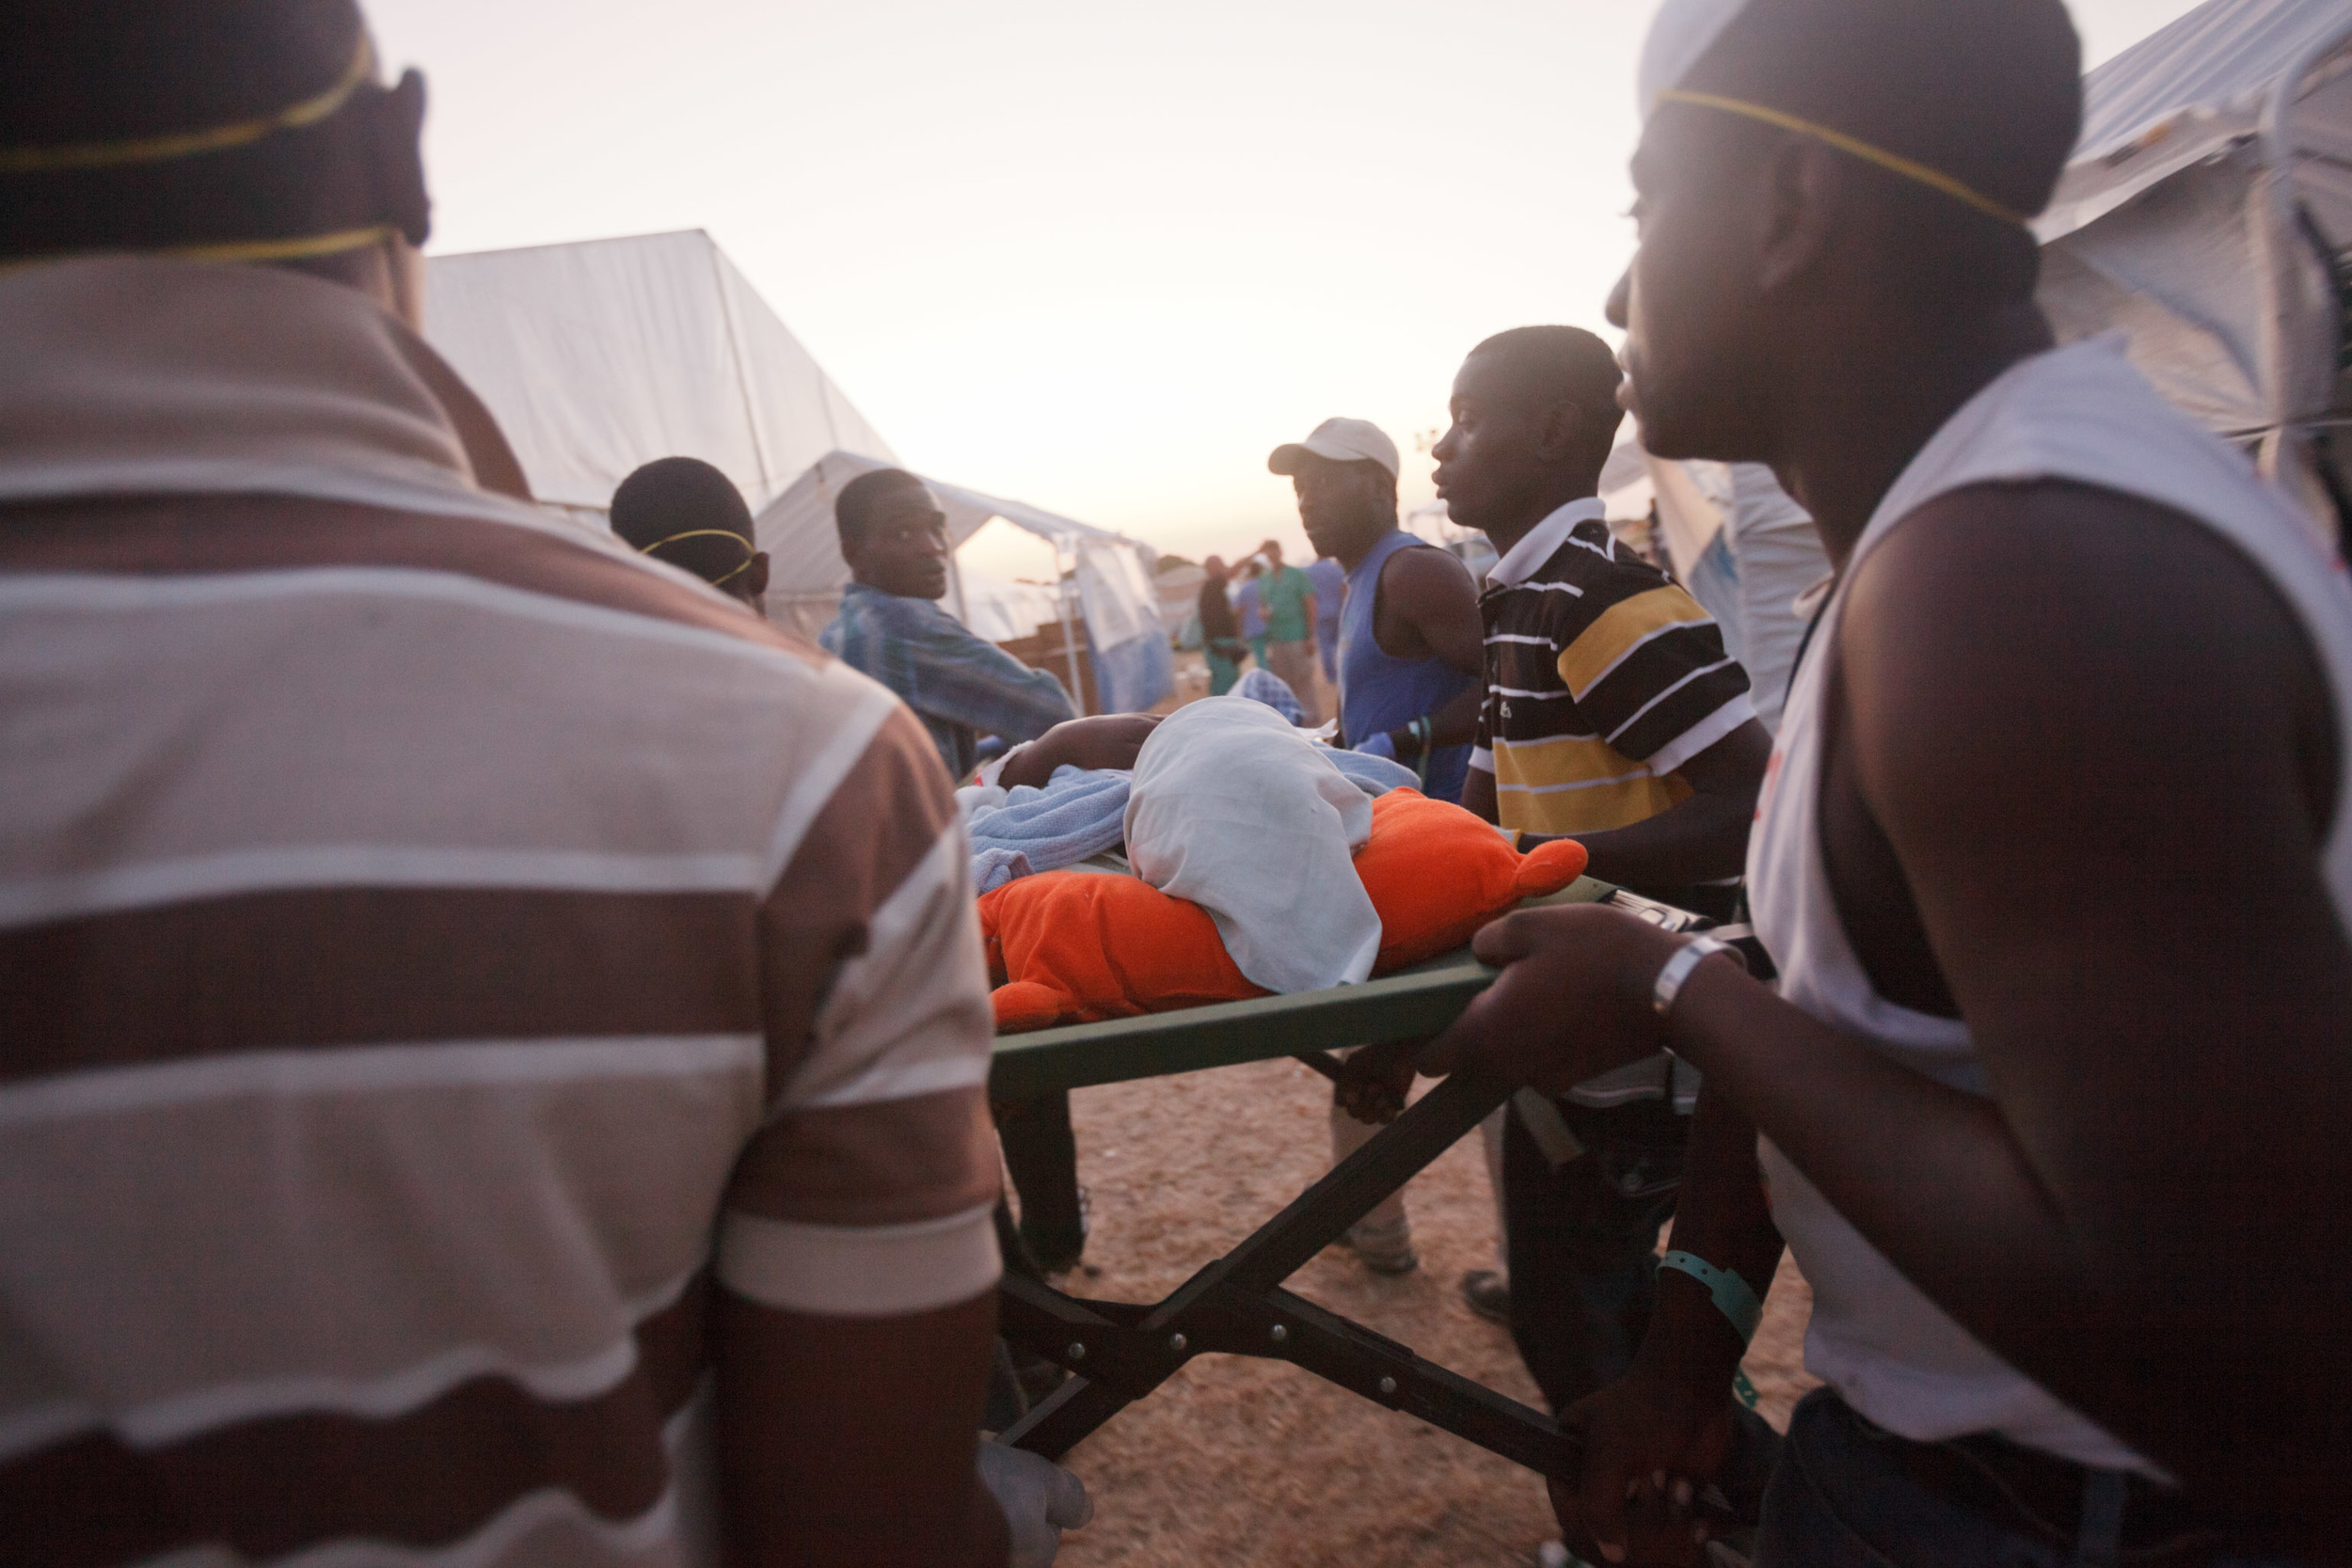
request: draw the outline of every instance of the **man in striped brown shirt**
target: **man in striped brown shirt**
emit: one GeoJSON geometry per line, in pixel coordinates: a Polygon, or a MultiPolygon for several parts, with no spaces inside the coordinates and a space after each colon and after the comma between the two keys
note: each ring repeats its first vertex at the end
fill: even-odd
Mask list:
{"type": "MultiPolygon", "coordinates": [[[[681,574],[526,505],[516,463],[479,404],[410,327],[415,242],[424,238],[418,76],[385,88],[349,0],[12,7],[0,72],[0,1561],[57,1564],[310,1560],[414,1564],[1005,1561],[1008,1523],[975,1474],[975,1445],[993,1323],[995,1149],[982,1099],[991,1025],[961,832],[930,740],[891,695],[681,574]]],[[[1046,1558],[1072,1501],[1013,1522],[1046,1558]]]]}

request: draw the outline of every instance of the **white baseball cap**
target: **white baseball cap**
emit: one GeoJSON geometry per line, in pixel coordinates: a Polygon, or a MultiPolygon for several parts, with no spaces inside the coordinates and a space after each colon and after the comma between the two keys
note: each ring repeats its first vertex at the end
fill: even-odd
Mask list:
{"type": "Polygon", "coordinates": [[[1279,446],[1269,456],[1268,468],[1274,474],[1289,476],[1296,473],[1301,455],[1309,454],[1338,462],[1371,461],[1378,463],[1394,477],[1400,476],[1401,462],[1396,446],[1377,426],[1367,420],[1342,417],[1326,420],[1302,442],[1279,446]]]}

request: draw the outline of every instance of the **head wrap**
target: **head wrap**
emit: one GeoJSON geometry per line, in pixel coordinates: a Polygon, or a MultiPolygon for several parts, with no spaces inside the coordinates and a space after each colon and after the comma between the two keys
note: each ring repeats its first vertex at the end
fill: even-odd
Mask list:
{"type": "Polygon", "coordinates": [[[746,571],[757,555],[753,516],[738,487],[721,469],[700,459],[680,455],[656,459],[641,466],[624,480],[612,496],[608,517],[615,534],[644,554],[660,559],[721,587],[746,571]]]}
{"type": "Polygon", "coordinates": [[[749,568],[757,552],[753,543],[735,531],[719,529],[694,529],[675,533],[640,547],[639,553],[651,556],[670,546],[688,540],[703,538],[723,538],[741,547],[744,558],[732,568],[715,577],[707,576],[698,567],[686,565],[686,569],[705,578],[712,586],[723,586],[749,568]]]}
{"type": "Polygon", "coordinates": [[[2002,222],[2022,225],[2045,203],[2079,122],[2079,47],[2059,0],[1665,0],[1654,21],[1641,57],[1638,88],[1644,123],[1663,104],[1677,103],[1764,123],[1816,140],[2002,222]]]}
{"type": "Polygon", "coordinates": [[[1638,67],[1638,112],[1645,124],[1664,93],[1680,87],[1692,69],[1712,47],[1731,21],[1744,8],[1749,0],[1664,0],[1654,19],[1645,43],[1638,67]]]}
{"type": "Polygon", "coordinates": [[[422,188],[384,168],[382,119],[387,99],[368,33],[354,0],[25,0],[10,8],[9,48],[0,52],[0,255],[19,258],[102,250],[165,252],[206,260],[273,261],[324,255],[377,243],[398,230],[421,245],[426,234],[422,188]]]}

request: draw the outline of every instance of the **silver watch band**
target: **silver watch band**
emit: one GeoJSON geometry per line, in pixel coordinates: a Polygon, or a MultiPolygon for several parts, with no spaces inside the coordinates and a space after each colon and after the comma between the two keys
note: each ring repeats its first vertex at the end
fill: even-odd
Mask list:
{"type": "Polygon", "coordinates": [[[1744,961],[1736,949],[1724,942],[1700,934],[1690,939],[1666,960],[1653,982],[1652,1003],[1655,1012],[1662,1019],[1668,1015],[1687,979],[1700,962],[1716,954],[1728,955],[1744,969],[1744,961]]]}

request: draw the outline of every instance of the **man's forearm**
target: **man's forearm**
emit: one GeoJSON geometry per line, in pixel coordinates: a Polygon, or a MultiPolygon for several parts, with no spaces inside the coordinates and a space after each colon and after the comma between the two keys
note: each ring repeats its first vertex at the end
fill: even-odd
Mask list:
{"type": "Polygon", "coordinates": [[[806,1315],[762,1307],[721,1288],[713,1304],[718,1465],[732,1563],[804,1565],[914,1562],[956,1568],[1001,1568],[1010,1549],[1007,1522],[977,1476],[977,1458],[983,1393],[995,1325],[994,1293],[936,1311],[872,1320],[806,1315]]]}
{"type": "MultiPolygon", "coordinates": [[[[1671,1245],[1744,1279],[1760,1302],[1769,1292],[1784,1244],[1772,1220],[1757,1163],[1756,1129],[1718,1093],[1703,1086],[1693,1117],[1685,1180],[1677,1202],[1671,1245]]],[[[1661,1270],[1656,1307],[1640,1357],[1645,1370],[1725,1388],[1746,1347],[1707,1287],[1681,1270],[1661,1270]]]]}
{"type": "MultiPolygon", "coordinates": [[[[1474,741],[1485,694],[1481,687],[1470,687],[1425,717],[1432,721],[1428,746],[1430,750],[1469,744],[1474,741]]],[[[1345,736],[1350,745],[1359,745],[1370,736],[1345,736]]],[[[1399,746],[1399,759],[1407,759],[1406,748],[1399,746]]],[[[1392,730],[1391,735],[1403,734],[1392,730]]]]}
{"type": "MultiPolygon", "coordinates": [[[[1495,774],[1481,768],[1471,768],[1467,774],[1461,802],[1463,807],[1491,824],[1499,822],[1495,774]]],[[[1537,841],[1524,835],[1518,842],[1522,848],[1533,848],[1537,841]]]]}
{"type": "Polygon", "coordinates": [[[1430,716],[1433,722],[1432,747],[1446,747],[1470,744],[1475,738],[1480,712],[1485,701],[1485,692],[1482,687],[1474,685],[1467,688],[1430,716]]]}
{"type": "MultiPolygon", "coordinates": [[[[1678,887],[1717,881],[1740,876],[1744,868],[1747,838],[1753,814],[1753,800],[1703,793],[1693,795],[1665,812],[1623,828],[1565,835],[1584,844],[1589,855],[1588,873],[1600,879],[1634,887],[1678,887]]],[[[1532,835],[1521,838],[1521,848],[1532,848],[1549,839],[1532,835]]]]}

